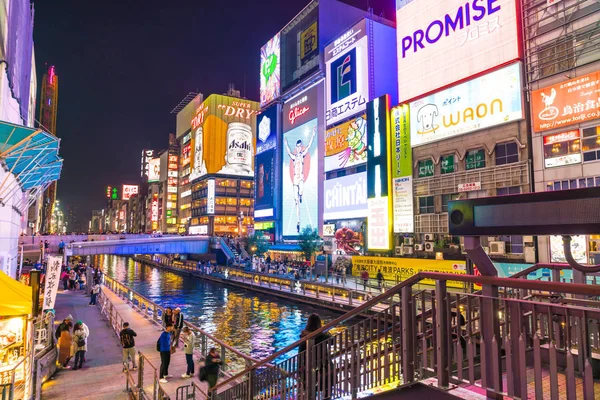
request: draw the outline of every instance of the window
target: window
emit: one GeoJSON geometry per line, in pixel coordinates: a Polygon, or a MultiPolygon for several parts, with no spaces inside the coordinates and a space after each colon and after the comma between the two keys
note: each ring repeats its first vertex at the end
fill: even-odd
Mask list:
{"type": "Polygon", "coordinates": [[[505,249],[506,253],[519,254],[523,254],[523,236],[500,236],[498,239],[505,242],[505,249]]]}
{"type": "Polygon", "coordinates": [[[498,188],[497,191],[497,196],[507,195],[520,194],[521,192],[520,187],[518,186],[515,186],[513,187],[498,188]]]}
{"type": "Polygon", "coordinates": [[[441,173],[442,174],[452,173],[455,172],[455,156],[453,155],[448,155],[440,157],[441,173]]]}
{"type": "Polygon", "coordinates": [[[444,212],[448,212],[448,205],[449,201],[456,200],[459,198],[459,194],[445,194],[441,196],[442,200],[442,211],[444,212]]]}
{"type": "Polygon", "coordinates": [[[595,127],[587,128],[583,129],[583,137],[582,142],[583,158],[584,162],[600,160],[600,125],[595,127]]]}
{"type": "Polygon", "coordinates": [[[581,163],[581,156],[580,135],[579,130],[573,130],[571,131],[548,135],[544,136],[543,140],[544,146],[544,162],[546,168],[581,163]]]}
{"type": "Polygon", "coordinates": [[[514,142],[509,142],[497,144],[495,147],[496,165],[504,165],[516,162],[518,162],[518,148],[517,144],[513,141],[514,142]]]}
{"type": "Polygon", "coordinates": [[[433,161],[430,159],[426,160],[422,160],[418,162],[418,177],[420,178],[425,177],[429,177],[434,175],[434,168],[433,161]]]}
{"type": "Polygon", "coordinates": [[[466,162],[465,166],[466,170],[472,170],[474,169],[485,168],[485,149],[478,149],[476,150],[471,150],[467,152],[466,157],[466,162]]]}
{"type": "Polygon", "coordinates": [[[431,214],[435,212],[434,203],[434,197],[432,196],[429,196],[425,197],[420,197],[419,200],[419,210],[420,214],[431,214]]]}
{"type": "Polygon", "coordinates": [[[557,74],[575,67],[575,55],[573,47],[574,37],[569,35],[562,35],[552,43],[543,46],[538,55],[538,67],[541,72],[541,78],[557,74]]]}
{"type": "Polygon", "coordinates": [[[585,188],[596,187],[600,186],[600,176],[595,177],[583,178],[576,179],[557,181],[548,182],[546,187],[546,191],[564,190],[581,188],[585,188]]]}

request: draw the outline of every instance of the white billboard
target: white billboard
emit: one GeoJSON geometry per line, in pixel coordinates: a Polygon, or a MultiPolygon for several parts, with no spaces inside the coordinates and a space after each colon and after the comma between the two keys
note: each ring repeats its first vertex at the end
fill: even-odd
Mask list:
{"type": "Polygon", "coordinates": [[[517,22],[516,0],[397,0],[397,44],[399,87],[399,100],[404,101],[446,86],[510,61],[519,58],[519,32],[517,22]]]}
{"type": "Polygon", "coordinates": [[[350,219],[367,217],[367,172],[363,172],[324,181],[324,212],[323,216],[324,220],[350,219]]]}
{"type": "Polygon", "coordinates": [[[160,158],[154,158],[150,160],[149,159],[148,166],[149,166],[148,171],[148,182],[158,182],[160,179],[160,158]]]}
{"type": "Polygon", "coordinates": [[[325,50],[326,72],[326,125],[331,126],[337,122],[364,111],[369,98],[369,92],[368,81],[369,77],[368,60],[368,44],[365,19],[364,19],[327,46],[325,50]]]}
{"type": "Polygon", "coordinates": [[[414,233],[414,219],[413,196],[413,189],[412,176],[405,176],[403,177],[393,179],[393,210],[394,222],[393,227],[394,233],[414,233]]]}
{"type": "Polygon", "coordinates": [[[512,65],[431,95],[410,103],[410,114],[411,146],[414,147],[450,138],[459,135],[521,119],[523,118],[521,71],[520,62],[512,65]]]}
{"type": "Polygon", "coordinates": [[[138,185],[124,185],[126,184],[122,185],[122,195],[121,199],[124,200],[128,200],[134,195],[138,194],[139,189],[138,185]]]}
{"type": "Polygon", "coordinates": [[[210,179],[207,183],[207,214],[211,215],[215,213],[215,181],[214,179],[210,179]]]}

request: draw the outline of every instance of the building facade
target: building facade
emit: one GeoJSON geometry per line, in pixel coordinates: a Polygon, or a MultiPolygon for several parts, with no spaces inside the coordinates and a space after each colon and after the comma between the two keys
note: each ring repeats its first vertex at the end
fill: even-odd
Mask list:
{"type": "MultiPolygon", "coordinates": [[[[553,191],[600,186],[600,59],[598,27],[600,8],[597,3],[580,0],[549,2],[538,2],[523,0],[523,20],[527,90],[531,101],[531,120],[534,179],[534,191],[553,191]]],[[[573,237],[573,254],[579,263],[600,263],[600,235],[573,237]]],[[[566,262],[560,237],[539,236],[538,241],[540,262],[566,262]]]]}

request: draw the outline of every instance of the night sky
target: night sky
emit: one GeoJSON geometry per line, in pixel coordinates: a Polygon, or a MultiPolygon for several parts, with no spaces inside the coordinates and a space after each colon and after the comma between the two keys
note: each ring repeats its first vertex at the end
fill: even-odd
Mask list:
{"type": "MultiPolygon", "coordinates": [[[[35,6],[34,39],[39,83],[48,65],[55,65],[59,81],[57,136],[62,139],[60,153],[64,160],[62,175],[58,185],[58,197],[63,204],[76,207],[81,229],[86,229],[93,209],[105,207],[104,187],[139,182],[140,154],[143,148],[164,149],[168,143],[168,134],[175,131],[175,116],[169,113],[190,91],[199,91],[206,96],[212,93],[224,93],[230,81],[249,99],[258,100],[259,48],[307,4],[309,0],[212,1],[202,0],[110,0],[99,2],[72,0],[37,0],[35,6]]],[[[384,9],[387,19],[393,19],[394,0],[349,0],[345,2],[364,9],[369,5],[379,15],[384,9]]]]}

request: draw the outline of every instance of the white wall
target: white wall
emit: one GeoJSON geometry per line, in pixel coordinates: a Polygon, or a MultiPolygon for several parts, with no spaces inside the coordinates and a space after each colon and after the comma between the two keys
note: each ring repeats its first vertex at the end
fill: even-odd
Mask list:
{"type": "MultiPolygon", "coordinates": [[[[12,196],[8,198],[3,198],[0,204],[0,269],[11,277],[16,278],[18,255],[18,241],[24,219],[21,216],[15,209],[15,207],[25,195],[19,187],[12,196]]],[[[6,171],[3,164],[0,168],[0,182],[5,182],[0,189],[2,198],[8,194],[3,188],[15,188],[17,184],[15,176],[6,171]]]]}

